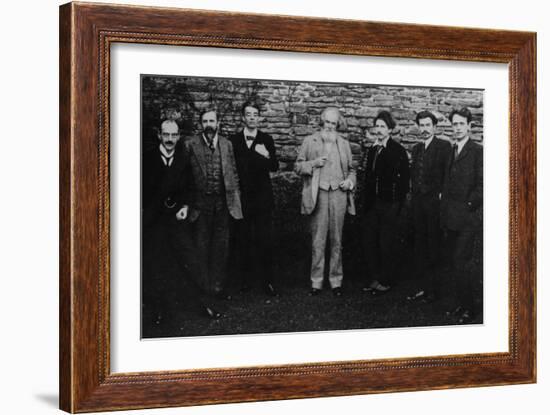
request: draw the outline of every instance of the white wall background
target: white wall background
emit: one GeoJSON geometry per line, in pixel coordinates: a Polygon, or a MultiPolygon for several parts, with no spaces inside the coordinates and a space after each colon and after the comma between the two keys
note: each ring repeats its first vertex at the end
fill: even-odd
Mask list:
{"type": "MultiPolygon", "coordinates": [[[[1,87],[2,141],[0,157],[2,200],[0,207],[1,281],[0,297],[1,335],[0,352],[1,414],[57,414],[58,350],[58,96],[58,0],[28,0],[20,2],[6,2],[2,7],[1,37],[2,41],[1,87]]],[[[550,248],[548,220],[549,202],[545,200],[544,181],[550,179],[550,144],[543,139],[548,133],[548,122],[543,115],[548,113],[549,87],[544,81],[543,69],[549,62],[549,46],[550,30],[544,3],[533,0],[489,2],[463,0],[459,3],[426,0],[421,3],[395,0],[388,4],[378,2],[370,4],[349,0],[331,2],[278,0],[249,1],[243,0],[146,1],[132,0],[137,4],[373,20],[538,31],[538,111],[539,115],[538,174],[539,192],[538,219],[539,339],[538,384],[470,389],[240,404],[134,412],[166,414],[224,414],[335,413],[469,414],[488,410],[502,415],[522,413],[547,414],[549,404],[550,368],[548,326],[550,319],[548,302],[542,301],[550,286],[546,277],[550,267],[548,256],[543,256],[550,248]]]]}

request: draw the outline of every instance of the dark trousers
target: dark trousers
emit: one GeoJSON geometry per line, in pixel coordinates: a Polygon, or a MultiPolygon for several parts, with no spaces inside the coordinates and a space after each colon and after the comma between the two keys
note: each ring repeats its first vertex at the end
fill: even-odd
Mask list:
{"type": "Polygon", "coordinates": [[[440,201],[436,196],[426,195],[414,195],[412,200],[414,232],[414,252],[415,272],[418,280],[419,286],[425,289],[426,293],[435,297],[439,296],[441,283],[438,278],[437,273],[437,269],[439,262],[442,238],[441,239],[440,218],[440,201]]]}
{"type": "Polygon", "coordinates": [[[198,269],[190,224],[186,221],[180,222],[174,219],[164,217],[155,222],[144,227],[142,237],[142,299],[145,309],[155,313],[168,314],[179,308],[199,308],[204,306],[202,293],[197,283],[198,269]]]}
{"type": "Polygon", "coordinates": [[[467,230],[457,231],[447,230],[447,243],[448,248],[452,254],[451,271],[452,283],[456,293],[456,303],[466,309],[472,311],[474,304],[474,298],[473,294],[474,286],[473,282],[474,276],[473,258],[474,248],[474,244],[477,232],[474,230],[467,230]]]}
{"type": "Polygon", "coordinates": [[[206,209],[201,209],[200,213],[194,224],[194,231],[197,250],[196,252],[200,270],[199,273],[199,285],[208,293],[214,295],[221,293],[224,290],[227,277],[227,268],[230,226],[230,215],[226,205],[225,198],[218,195],[212,195],[206,209]]]}
{"type": "Polygon", "coordinates": [[[235,241],[235,251],[236,279],[242,286],[251,286],[259,284],[264,286],[273,282],[273,257],[272,234],[272,218],[271,211],[266,212],[248,213],[243,219],[236,222],[235,241]]]}
{"type": "Polygon", "coordinates": [[[398,203],[394,203],[377,200],[365,213],[363,217],[362,224],[363,242],[370,281],[378,281],[384,285],[391,285],[397,270],[398,255],[397,248],[399,245],[399,230],[403,219],[404,209],[401,209],[398,203]]]}

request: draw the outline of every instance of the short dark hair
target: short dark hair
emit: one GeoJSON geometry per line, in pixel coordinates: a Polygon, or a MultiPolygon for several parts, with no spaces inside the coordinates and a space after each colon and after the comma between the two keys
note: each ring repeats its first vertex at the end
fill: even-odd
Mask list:
{"type": "Polygon", "coordinates": [[[395,128],[396,124],[392,117],[390,112],[388,111],[383,110],[378,113],[373,122],[374,126],[378,120],[380,120],[384,121],[387,126],[391,130],[395,128]]]}
{"type": "Polygon", "coordinates": [[[243,115],[245,114],[245,110],[247,107],[251,107],[256,109],[258,112],[258,113],[262,112],[260,110],[260,105],[256,102],[252,100],[248,100],[242,105],[241,110],[241,114],[243,115]]]}
{"type": "Polygon", "coordinates": [[[212,106],[208,106],[201,110],[199,118],[199,121],[202,122],[202,119],[205,114],[210,112],[214,112],[216,114],[216,118],[218,118],[218,113],[216,107],[212,106]]]}
{"type": "Polygon", "coordinates": [[[437,117],[431,112],[426,110],[425,110],[418,113],[415,120],[418,125],[421,119],[429,118],[431,119],[434,126],[437,125],[438,121],[437,117]]]}
{"type": "Polygon", "coordinates": [[[463,108],[453,110],[450,114],[448,119],[452,122],[454,116],[457,115],[461,116],[467,119],[467,123],[470,123],[472,120],[472,114],[470,110],[466,107],[461,107],[463,108]]]}

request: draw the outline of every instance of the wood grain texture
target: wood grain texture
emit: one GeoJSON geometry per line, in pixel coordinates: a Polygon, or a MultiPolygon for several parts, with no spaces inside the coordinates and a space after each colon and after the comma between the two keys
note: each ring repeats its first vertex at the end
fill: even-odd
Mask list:
{"type": "Polygon", "coordinates": [[[59,23],[60,27],[59,76],[60,80],[59,91],[59,100],[60,104],[59,123],[60,139],[59,169],[60,173],[59,180],[60,197],[59,202],[59,233],[60,243],[59,250],[60,254],[59,263],[60,280],[59,285],[59,347],[60,351],[59,372],[61,376],[60,387],[60,407],[66,410],[72,410],[73,396],[72,397],[73,372],[71,364],[72,360],[72,323],[71,318],[72,312],[71,301],[72,297],[71,276],[71,255],[72,251],[70,231],[71,219],[71,139],[72,133],[71,120],[73,119],[71,105],[73,98],[71,94],[72,90],[71,86],[72,26],[71,11],[69,7],[60,8],[59,23]]]}
{"type": "Polygon", "coordinates": [[[326,396],[331,396],[534,382],[536,375],[535,323],[536,259],[536,37],[533,33],[416,25],[198,11],[192,10],[72,3],[60,7],[60,407],[67,412],[81,412],[326,396]],[[510,315],[509,352],[472,355],[366,361],[308,363],[278,366],[137,373],[110,373],[109,303],[110,299],[109,194],[109,91],[110,45],[117,42],[202,46],[473,61],[509,63],[510,72],[510,315]]]}

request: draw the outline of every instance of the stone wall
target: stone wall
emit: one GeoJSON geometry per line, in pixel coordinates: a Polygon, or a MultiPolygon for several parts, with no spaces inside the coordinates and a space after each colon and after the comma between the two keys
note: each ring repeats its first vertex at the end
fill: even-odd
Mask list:
{"type": "MultiPolygon", "coordinates": [[[[261,105],[261,129],[274,137],[281,169],[272,175],[276,202],[274,221],[278,249],[307,257],[307,242],[305,221],[299,215],[301,179],[292,171],[303,138],[319,129],[320,112],[329,105],[340,109],[345,119],[345,125],[341,126],[340,133],[350,141],[355,161],[359,167],[366,149],[373,141],[370,134],[374,118],[380,110],[389,110],[398,124],[393,133],[393,138],[402,143],[410,153],[412,147],[419,139],[414,119],[417,112],[426,109],[432,111],[438,118],[438,137],[450,137],[452,130],[447,116],[453,109],[467,106],[473,114],[472,136],[477,142],[483,143],[483,91],[434,87],[416,87],[277,81],[265,81],[230,79],[154,76],[142,76],[142,128],[143,149],[156,144],[156,130],[162,120],[170,118],[178,121],[185,137],[200,132],[199,115],[202,108],[213,105],[218,109],[221,133],[227,136],[241,129],[241,105],[250,98],[261,105]]],[[[358,222],[357,218],[348,220],[345,238],[349,241],[347,251],[351,256],[359,244],[357,228],[358,222]]],[[[357,197],[360,209],[360,186],[357,197]]],[[[404,240],[408,231],[405,225],[404,240]]]]}

